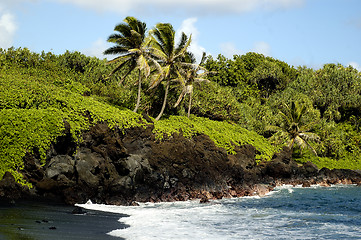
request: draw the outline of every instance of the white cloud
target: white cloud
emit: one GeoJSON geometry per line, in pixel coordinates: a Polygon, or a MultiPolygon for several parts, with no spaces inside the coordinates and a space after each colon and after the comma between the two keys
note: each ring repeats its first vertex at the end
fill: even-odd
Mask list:
{"type": "Polygon", "coordinates": [[[102,59],[106,58],[106,56],[102,53],[109,47],[107,43],[104,39],[98,39],[97,41],[93,42],[91,46],[81,51],[85,54],[85,55],[97,57],[97,58],[102,59]]]}
{"type": "Polygon", "coordinates": [[[223,55],[228,58],[233,58],[233,55],[241,55],[242,53],[242,51],[236,47],[234,43],[230,42],[225,42],[220,45],[221,53],[223,55]]]}
{"type": "Polygon", "coordinates": [[[177,36],[176,37],[179,41],[180,35],[183,32],[188,36],[192,35],[192,40],[191,44],[189,48],[189,51],[193,53],[199,63],[200,59],[201,61],[202,53],[206,51],[204,47],[200,46],[198,42],[199,35],[199,31],[198,30],[195,26],[196,21],[197,23],[197,18],[188,18],[183,21],[180,27],[176,32],[177,36]]]}
{"type": "Polygon", "coordinates": [[[262,42],[258,42],[254,43],[254,46],[252,50],[254,52],[262,54],[266,56],[271,56],[271,48],[269,44],[265,42],[261,41],[262,42]]]}
{"type": "Polygon", "coordinates": [[[299,7],[304,4],[305,0],[121,0],[123,1],[115,0],[101,0],[103,1],[95,0],[51,0],[57,2],[74,4],[83,7],[93,9],[97,11],[110,11],[125,14],[129,13],[129,11],[142,12],[148,12],[151,14],[152,11],[146,11],[150,9],[174,10],[178,10],[193,14],[196,13],[206,14],[215,13],[237,13],[246,12],[258,9],[273,10],[286,8],[299,7]]]}
{"type": "Polygon", "coordinates": [[[356,62],[351,62],[346,65],[348,66],[350,65],[359,71],[361,71],[361,65],[356,62]]]}
{"type": "Polygon", "coordinates": [[[0,48],[6,49],[7,48],[11,47],[13,43],[13,38],[15,33],[17,29],[17,25],[16,24],[14,15],[8,12],[2,11],[2,8],[0,8],[0,48]]]}

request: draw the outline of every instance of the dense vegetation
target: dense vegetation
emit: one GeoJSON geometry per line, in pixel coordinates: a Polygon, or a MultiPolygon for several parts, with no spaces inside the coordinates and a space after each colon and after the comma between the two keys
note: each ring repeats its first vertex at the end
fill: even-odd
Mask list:
{"type": "MultiPolygon", "coordinates": [[[[81,133],[97,122],[107,122],[110,127],[116,127],[123,130],[131,127],[140,126],[146,127],[149,123],[139,114],[133,112],[127,108],[133,108],[136,97],[135,85],[131,77],[125,86],[121,87],[117,83],[121,73],[114,73],[114,80],[105,81],[111,68],[105,65],[105,61],[85,56],[77,52],[67,52],[61,55],[55,55],[51,53],[34,53],[25,48],[11,49],[0,51],[0,178],[9,170],[20,183],[27,184],[19,173],[23,167],[23,159],[27,153],[36,154],[44,165],[47,159],[46,153],[51,143],[65,133],[65,125],[69,125],[74,141],[81,141],[81,133]]],[[[189,119],[185,116],[173,116],[156,122],[154,132],[159,140],[166,136],[182,131],[186,137],[191,137],[196,134],[206,134],[215,140],[216,144],[232,153],[234,144],[238,145],[247,143],[255,145],[258,150],[260,159],[270,159],[276,149],[269,144],[265,139],[254,132],[227,123],[215,122],[204,118],[196,117],[189,119]],[[224,128],[223,134],[218,131],[220,127],[224,128]]],[[[157,101],[161,101],[162,91],[153,91],[154,96],[149,97],[149,111],[153,110],[151,106],[157,101]]],[[[144,89],[144,96],[149,95],[148,90],[144,89]]],[[[148,109],[142,108],[143,113],[148,109]]]]}
{"type": "Polygon", "coordinates": [[[210,57],[205,65],[209,70],[222,72],[222,74],[211,77],[212,81],[216,82],[233,92],[233,100],[228,99],[232,107],[228,107],[228,112],[224,112],[224,107],[218,111],[212,111],[212,117],[229,119],[248,129],[253,130],[267,138],[275,145],[286,144],[292,139],[291,132],[297,127],[299,135],[306,137],[307,143],[293,145],[295,159],[301,162],[310,160],[320,167],[361,169],[361,161],[360,157],[361,149],[360,135],[361,99],[361,73],[350,66],[346,67],[339,64],[325,64],[322,69],[315,70],[304,67],[294,68],[281,61],[255,53],[249,53],[242,56],[235,55],[232,61],[219,54],[216,60],[210,57]],[[285,113],[293,105],[302,108],[301,116],[296,120],[285,125],[285,113]]]}
{"type": "Polygon", "coordinates": [[[110,35],[109,40],[117,45],[113,50],[107,49],[108,53],[118,53],[122,55],[109,62],[75,52],[66,52],[60,55],[49,53],[34,53],[25,48],[0,50],[0,179],[6,171],[11,171],[18,181],[25,184],[19,171],[23,167],[22,160],[27,152],[37,154],[45,164],[46,152],[52,141],[65,132],[65,125],[69,125],[74,141],[81,141],[81,133],[97,122],[107,122],[109,126],[124,129],[136,126],[145,126],[152,123],[145,120],[140,113],[164,118],[154,122],[154,132],[160,141],[174,133],[182,133],[186,138],[198,134],[206,134],[219,146],[225,148],[230,154],[234,153],[234,145],[251,144],[257,148],[257,160],[269,160],[274,153],[285,145],[292,147],[294,158],[300,162],[313,161],[318,167],[361,169],[361,114],[361,73],[351,67],[345,67],[339,64],[327,64],[317,70],[304,67],[295,68],[281,61],[255,53],[249,53],[229,59],[221,55],[215,59],[209,55],[200,65],[195,64],[191,53],[185,52],[192,38],[183,34],[180,43],[174,44],[174,31],[170,24],[159,24],[146,36],[146,26],[139,21],[132,25],[133,18],[129,18],[122,27],[132,27],[142,33],[141,37],[133,31],[116,28],[121,34],[129,34],[140,44],[118,51],[124,35],[110,35]],[[197,81],[204,72],[217,73],[203,76],[209,80],[197,81]],[[130,109],[140,112],[134,114],[130,109]]]}

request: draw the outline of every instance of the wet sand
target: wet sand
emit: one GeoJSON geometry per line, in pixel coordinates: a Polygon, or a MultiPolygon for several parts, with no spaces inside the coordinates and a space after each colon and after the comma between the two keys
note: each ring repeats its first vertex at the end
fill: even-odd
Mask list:
{"type": "Polygon", "coordinates": [[[88,210],[83,210],[87,213],[81,214],[72,214],[75,207],[59,204],[54,204],[35,202],[21,202],[9,204],[9,203],[0,202],[0,239],[3,240],[49,240],[68,240],[72,239],[97,240],[101,239],[110,240],[121,239],[106,234],[113,230],[127,227],[118,220],[126,215],[117,214],[88,210]]]}

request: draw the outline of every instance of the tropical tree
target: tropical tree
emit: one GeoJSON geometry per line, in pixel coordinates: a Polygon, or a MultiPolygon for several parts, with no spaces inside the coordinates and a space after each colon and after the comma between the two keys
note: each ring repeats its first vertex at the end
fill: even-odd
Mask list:
{"type": "Polygon", "coordinates": [[[160,66],[152,57],[148,47],[150,39],[146,37],[146,24],[133,17],[128,16],[124,20],[125,23],[119,23],[113,30],[119,32],[109,36],[107,41],[116,44],[115,46],[111,47],[104,51],[104,54],[117,54],[121,55],[106,63],[109,64],[116,64],[116,66],[109,75],[110,76],[119,70],[127,66],[128,70],[119,82],[121,85],[124,80],[133,70],[138,69],[138,91],[137,102],[134,111],[135,113],[138,109],[140,104],[140,100],[142,77],[142,71],[146,79],[150,74],[150,67],[149,63],[152,63],[156,66],[160,66]]]}
{"type": "Polygon", "coordinates": [[[157,86],[164,80],[166,81],[165,93],[161,110],[155,120],[159,120],[163,114],[166,106],[170,83],[172,78],[180,75],[179,70],[184,59],[184,55],[191,42],[191,37],[187,38],[186,34],[182,33],[180,41],[176,46],[175,41],[175,31],[172,25],[168,23],[158,23],[155,28],[151,30],[150,34],[152,39],[151,44],[151,52],[157,59],[162,66],[162,71],[155,77],[151,83],[150,88],[153,88],[157,86]]]}
{"type": "Polygon", "coordinates": [[[173,107],[177,107],[185,96],[185,95],[189,94],[189,99],[187,115],[189,119],[192,101],[193,89],[195,83],[204,82],[209,82],[209,80],[204,78],[207,75],[214,72],[209,72],[206,68],[202,67],[206,59],[206,53],[204,52],[201,60],[199,64],[195,64],[196,60],[193,54],[188,51],[185,55],[185,62],[181,64],[183,67],[179,69],[180,76],[174,80],[179,82],[182,87],[182,91],[177,101],[173,107]]]}
{"type": "Polygon", "coordinates": [[[299,146],[302,149],[307,147],[317,156],[315,149],[310,145],[309,141],[319,141],[320,139],[318,135],[310,131],[311,124],[306,124],[301,120],[307,111],[306,105],[302,105],[297,102],[292,101],[290,105],[284,104],[282,109],[279,113],[281,117],[281,122],[280,126],[269,126],[268,129],[269,130],[277,132],[281,138],[287,139],[289,148],[293,150],[295,144],[299,146]]]}

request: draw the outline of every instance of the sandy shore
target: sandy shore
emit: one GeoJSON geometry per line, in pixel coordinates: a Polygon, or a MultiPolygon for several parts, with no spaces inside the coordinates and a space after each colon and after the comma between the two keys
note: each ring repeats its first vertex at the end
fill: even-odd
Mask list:
{"type": "Polygon", "coordinates": [[[125,228],[127,226],[118,221],[123,215],[87,210],[85,214],[71,214],[75,207],[57,204],[53,204],[33,202],[21,202],[13,204],[5,203],[0,202],[0,239],[35,240],[55,240],[84,239],[88,240],[111,239],[122,239],[107,235],[107,233],[115,229],[125,228]]]}

